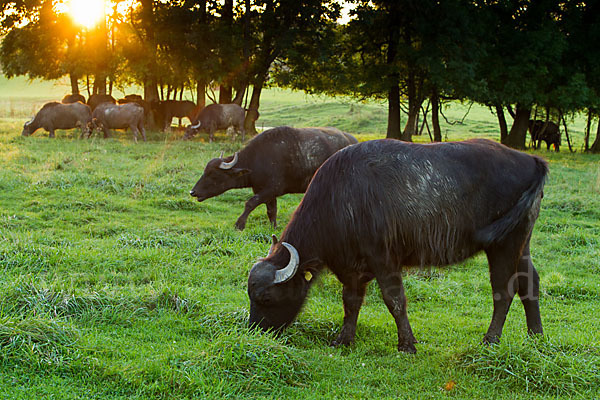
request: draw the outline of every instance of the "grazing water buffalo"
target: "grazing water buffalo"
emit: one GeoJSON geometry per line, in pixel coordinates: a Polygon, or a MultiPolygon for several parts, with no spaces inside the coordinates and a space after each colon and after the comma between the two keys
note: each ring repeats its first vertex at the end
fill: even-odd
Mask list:
{"type": "Polygon", "coordinates": [[[299,312],[315,276],[327,265],[343,284],[344,319],[342,329],[332,345],[348,344],[354,341],[357,318],[369,281],[377,279],[385,303],[397,324],[398,350],[414,353],[416,341],[407,318],[406,299],[402,281],[402,266],[450,265],[466,259],[483,250],[487,254],[493,294],[493,317],[483,341],[494,342],[499,340],[508,310],[514,295],[518,293],[524,306],[529,333],[542,333],[538,299],[539,279],[530,257],[529,242],[534,223],[538,215],[547,169],[546,163],[540,158],[515,151],[489,140],[476,139],[463,142],[423,145],[391,140],[368,141],[339,151],[324,163],[315,175],[302,201],[282,234],[281,243],[274,242],[269,255],[254,265],[249,273],[250,325],[266,329],[280,329],[290,324],[299,312]]]}
{"type": "Polygon", "coordinates": [[[241,151],[226,159],[218,158],[209,161],[202,176],[189,193],[200,202],[234,188],[251,187],[255,195],[246,202],[244,211],[235,223],[236,229],[243,230],[249,213],[262,203],[266,203],[268,219],[276,227],[277,197],[287,193],[304,193],[315,171],[327,158],[340,149],[358,142],[355,138],[334,128],[293,128],[284,126],[265,131],[249,142],[241,151]]]}
{"type": "Polygon", "coordinates": [[[110,95],[104,94],[94,94],[89,97],[89,98],[87,103],[90,107],[92,111],[94,111],[98,105],[102,104],[103,103],[110,103],[115,104],[117,103],[115,99],[115,98],[110,95]]]}
{"type": "Polygon", "coordinates": [[[144,109],[136,103],[128,103],[120,105],[105,103],[98,106],[93,112],[92,127],[95,129],[100,128],[103,130],[105,138],[109,137],[109,129],[125,129],[130,128],[133,133],[134,139],[137,143],[138,132],[141,132],[143,140],[146,141],[144,122],[144,109]]]}
{"type": "Polygon", "coordinates": [[[167,101],[153,102],[152,105],[153,109],[158,121],[162,121],[162,125],[164,129],[170,128],[173,117],[179,118],[179,126],[181,126],[181,118],[187,117],[192,123],[194,118],[196,108],[196,104],[191,101],[186,100],[182,101],[172,100],[165,100],[167,101]]]}
{"type": "MultiPolygon", "coordinates": [[[[189,139],[201,130],[209,134],[209,141],[214,140],[214,131],[227,129],[231,127],[237,132],[241,132],[243,142],[245,138],[245,131],[244,126],[245,112],[243,108],[236,104],[211,104],[201,110],[193,124],[187,127],[185,132],[184,139],[189,139]]],[[[235,139],[235,132],[232,137],[235,139]]]]}
{"type": "Polygon", "coordinates": [[[31,135],[38,129],[42,128],[49,132],[49,138],[55,138],[55,129],[66,129],[81,128],[81,137],[88,135],[88,125],[91,121],[92,117],[90,108],[86,105],[80,102],[67,104],[56,102],[51,102],[45,104],[38,112],[33,119],[25,123],[23,128],[22,135],[27,136],[31,135]]]}
{"type": "Polygon", "coordinates": [[[61,101],[61,103],[67,104],[74,103],[78,102],[78,101],[84,104],[86,103],[86,100],[84,96],[80,94],[66,94],[61,101]]]}
{"type": "Polygon", "coordinates": [[[534,148],[539,149],[542,140],[546,142],[548,151],[553,143],[554,144],[556,152],[560,151],[561,138],[561,134],[558,125],[553,122],[548,121],[547,126],[545,121],[539,120],[529,120],[529,130],[532,140],[534,144],[534,148]]]}

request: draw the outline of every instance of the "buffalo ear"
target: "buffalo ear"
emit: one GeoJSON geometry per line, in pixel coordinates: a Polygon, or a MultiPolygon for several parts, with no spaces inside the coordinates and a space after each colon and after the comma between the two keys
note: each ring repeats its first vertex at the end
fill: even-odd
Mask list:
{"type": "Polygon", "coordinates": [[[267,257],[273,252],[278,242],[277,236],[274,233],[272,236],[272,243],[269,250],[267,257]]]}
{"type": "Polygon", "coordinates": [[[232,174],[235,177],[241,177],[250,173],[251,171],[250,169],[242,168],[231,168],[233,169],[229,170],[231,175],[232,174]]]}

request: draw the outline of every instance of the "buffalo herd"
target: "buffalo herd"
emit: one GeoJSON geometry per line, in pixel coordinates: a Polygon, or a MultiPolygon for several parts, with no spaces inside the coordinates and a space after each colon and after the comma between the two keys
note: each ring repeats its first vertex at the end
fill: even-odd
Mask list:
{"type": "MultiPolygon", "coordinates": [[[[278,241],[274,234],[269,254],[254,264],[249,273],[247,291],[250,302],[249,327],[278,333],[291,324],[300,312],[310,288],[326,268],[341,282],[344,314],[342,326],[332,345],[348,345],[354,342],[358,317],[369,282],[374,280],[378,283],[384,302],[396,322],[399,351],[416,353],[416,342],[407,315],[407,301],[403,284],[404,267],[444,266],[458,263],[484,251],[488,261],[493,303],[492,319],[483,342],[494,343],[499,340],[511,302],[517,293],[524,307],[527,327],[529,334],[543,334],[539,306],[539,278],[530,256],[530,239],[539,210],[549,166],[540,157],[520,152],[486,139],[475,139],[459,142],[416,144],[387,139],[358,142],[356,138],[335,128],[298,128],[279,126],[260,133],[232,155],[216,157],[207,163],[201,176],[189,194],[201,202],[236,188],[251,188],[253,193],[234,225],[239,231],[245,228],[249,214],[263,203],[273,229],[277,227],[277,198],[287,193],[305,193],[278,241]]],[[[81,137],[89,137],[92,131],[100,128],[108,138],[110,129],[130,129],[136,141],[139,133],[146,141],[145,123],[151,115],[162,129],[170,127],[173,118],[188,118],[190,122],[182,138],[189,139],[203,131],[212,142],[216,130],[229,130],[245,139],[245,110],[237,104],[213,104],[200,109],[189,101],[146,102],[140,95],[129,95],[118,101],[107,95],[93,95],[86,105],[78,95],[69,95],[61,101],[45,104],[30,122],[25,123],[22,134],[27,137],[41,127],[54,138],[56,129],[81,128],[81,137]]],[[[529,126],[535,149],[543,142],[559,151],[560,133],[558,126],[550,121],[531,120],[529,126]]]]}

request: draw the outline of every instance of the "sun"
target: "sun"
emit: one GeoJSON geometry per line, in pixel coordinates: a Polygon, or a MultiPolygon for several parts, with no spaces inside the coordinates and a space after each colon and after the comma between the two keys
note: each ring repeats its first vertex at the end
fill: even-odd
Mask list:
{"type": "Polygon", "coordinates": [[[92,28],[98,24],[105,16],[105,0],[66,0],[68,12],[75,22],[86,28],[92,28]]]}

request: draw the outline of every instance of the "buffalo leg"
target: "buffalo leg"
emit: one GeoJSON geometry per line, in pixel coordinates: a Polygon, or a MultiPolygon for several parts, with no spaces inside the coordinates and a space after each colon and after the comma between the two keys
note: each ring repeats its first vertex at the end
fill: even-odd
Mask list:
{"type": "Polygon", "coordinates": [[[267,211],[267,215],[274,229],[275,228],[277,227],[276,219],[277,217],[277,200],[278,199],[274,198],[273,199],[266,202],[267,211]]]}
{"type": "Polygon", "coordinates": [[[343,289],[344,318],[342,327],[336,339],[331,344],[332,346],[345,345],[351,344],[354,341],[358,316],[363,302],[367,286],[370,280],[371,279],[363,280],[359,278],[358,282],[353,282],[350,284],[344,284],[343,289]]]}
{"type": "Polygon", "coordinates": [[[539,276],[531,260],[529,245],[529,240],[522,253],[518,266],[518,293],[524,307],[529,334],[543,334],[539,305],[539,276]]]}
{"type": "Polygon", "coordinates": [[[376,277],[382,293],[383,299],[388,309],[395,319],[398,333],[398,350],[409,353],[416,353],[415,340],[407,315],[407,306],[405,292],[403,286],[401,271],[384,271],[376,276],[376,277]]]}
{"type": "Polygon", "coordinates": [[[272,197],[269,195],[258,193],[246,202],[244,211],[238,219],[235,224],[236,229],[241,230],[245,228],[246,221],[250,213],[259,205],[268,201],[268,199],[272,197]]]}
{"type": "Polygon", "coordinates": [[[50,130],[49,128],[49,138],[55,138],[55,131],[52,127],[50,130]]]}
{"type": "Polygon", "coordinates": [[[136,143],[137,143],[138,139],[138,130],[137,126],[133,125],[130,125],[129,129],[130,128],[133,134],[133,138],[136,143]]]}
{"type": "Polygon", "coordinates": [[[486,250],[489,266],[490,274],[490,278],[493,294],[493,311],[492,320],[484,339],[484,343],[497,343],[500,339],[507,314],[513,299],[518,289],[518,283],[519,275],[517,269],[521,259],[521,250],[512,242],[503,246],[496,246],[486,250]]]}
{"type": "Polygon", "coordinates": [[[138,128],[142,135],[144,142],[146,141],[146,134],[144,125],[141,121],[140,124],[139,123],[138,128]]]}

